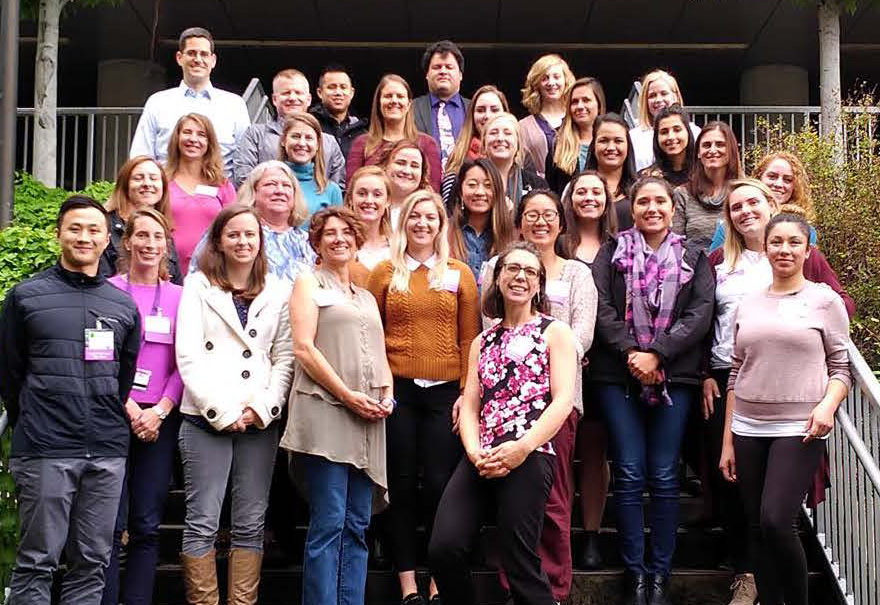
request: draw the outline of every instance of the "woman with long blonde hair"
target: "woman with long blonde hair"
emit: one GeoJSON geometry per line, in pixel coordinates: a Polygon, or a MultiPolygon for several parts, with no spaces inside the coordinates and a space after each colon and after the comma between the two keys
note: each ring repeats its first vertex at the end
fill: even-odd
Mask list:
{"type": "Polygon", "coordinates": [[[575,78],[567,63],[558,54],[549,54],[541,57],[534,62],[529,70],[522,91],[522,104],[530,112],[529,116],[520,121],[523,146],[526,156],[526,165],[543,177],[547,155],[554,145],[556,134],[562,124],[566,111],[564,100],[565,94],[574,83],[575,78]]]}
{"type": "MultiPolygon", "coordinates": [[[[376,299],[384,326],[387,358],[394,378],[393,391],[397,400],[395,411],[386,421],[389,494],[390,498],[389,521],[394,566],[398,574],[404,603],[420,603],[415,577],[419,501],[426,512],[425,525],[430,530],[439,498],[462,453],[457,435],[460,394],[466,381],[468,352],[471,342],[478,332],[478,297],[475,279],[465,263],[450,257],[448,239],[448,218],[439,194],[421,190],[410,195],[404,204],[397,226],[391,237],[391,259],[378,264],[370,275],[368,287],[376,299]],[[422,489],[419,497],[418,478],[421,467],[422,489]]],[[[436,585],[431,581],[428,597],[437,595],[436,585]]]]}
{"type": "Polygon", "coordinates": [[[513,114],[502,113],[489,120],[482,132],[482,147],[483,153],[497,169],[501,177],[504,188],[507,203],[512,210],[517,206],[524,195],[534,189],[548,188],[546,181],[533,170],[524,166],[524,150],[522,144],[520,125],[513,114]]]}
{"type": "Polygon", "coordinates": [[[547,156],[545,164],[545,177],[551,189],[561,196],[572,176],[585,168],[591,151],[593,139],[593,124],[596,118],[606,112],[606,101],[603,87],[597,79],[590,77],[584,77],[575,81],[565,94],[565,102],[566,113],[551,152],[547,156]]]}

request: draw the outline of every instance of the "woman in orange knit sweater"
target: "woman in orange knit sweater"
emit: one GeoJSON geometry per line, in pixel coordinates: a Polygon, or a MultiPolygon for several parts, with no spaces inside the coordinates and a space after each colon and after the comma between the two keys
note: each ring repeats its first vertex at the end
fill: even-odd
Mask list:
{"type": "MultiPolygon", "coordinates": [[[[475,279],[465,263],[450,257],[447,235],[448,220],[440,195],[422,189],[410,195],[403,205],[401,227],[393,232],[391,240],[391,259],[378,264],[370,275],[368,288],[376,298],[385,329],[386,351],[393,376],[397,407],[386,423],[388,476],[390,502],[389,521],[394,563],[399,576],[404,605],[422,605],[426,602],[418,594],[415,577],[419,499],[425,514],[424,525],[431,529],[439,497],[463,453],[457,436],[460,395],[466,380],[469,346],[478,332],[478,297],[475,279]],[[417,493],[418,469],[423,469],[421,499],[417,493]]],[[[428,591],[431,601],[438,595],[433,580],[428,591]]]]}

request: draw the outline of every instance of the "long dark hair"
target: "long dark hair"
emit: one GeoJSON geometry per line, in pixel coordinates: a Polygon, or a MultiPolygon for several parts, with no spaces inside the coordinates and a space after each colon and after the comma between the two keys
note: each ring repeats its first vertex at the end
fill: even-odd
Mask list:
{"type": "Polygon", "coordinates": [[[690,122],[689,113],[680,105],[675,104],[664,108],[654,117],[653,140],[653,149],[657,167],[665,174],[674,172],[674,168],[669,157],[659,144],[659,125],[661,120],[670,117],[675,116],[679,117],[687,134],[687,141],[685,151],[684,163],[682,169],[685,174],[689,174],[692,168],[695,157],[695,142],[693,134],[690,127],[690,122]]]}
{"type": "MultiPolygon", "coordinates": [[[[695,153],[698,157],[701,140],[707,133],[717,130],[721,132],[726,141],[728,157],[728,163],[726,168],[725,181],[743,177],[740,160],[738,143],[734,132],[727,123],[720,121],[713,121],[706,124],[702,129],[695,142],[695,153]]],[[[713,185],[705,173],[702,162],[697,159],[693,164],[690,174],[689,180],[686,185],[689,194],[695,198],[707,192],[711,192],[713,185]]]]}
{"type": "Polygon", "coordinates": [[[554,191],[544,188],[530,190],[526,195],[524,195],[516,209],[516,213],[514,219],[514,224],[517,229],[521,229],[523,221],[524,214],[529,201],[538,196],[542,195],[550,198],[553,202],[558,215],[559,227],[559,233],[554,243],[554,250],[557,255],[569,259],[563,241],[563,237],[567,230],[568,224],[563,205],[559,197],[554,191]]]}
{"type": "Polygon", "coordinates": [[[540,255],[534,245],[525,241],[517,241],[509,245],[497,258],[493,271],[492,278],[482,304],[482,313],[488,317],[495,319],[503,318],[505,309],[503,297],[497,286],[499,276],[503,268],[507,256],[514,251],[523,250],[535,256],[539,264],[539,290],[533,298],[531,306],[533,311],[548,313],[548,306],[545,293],[546,283],[546,271],[541,260],[540,255]]]}
{"type": "Polygon", "coordinates": [[[567,228],[565,233],[559,237],[563,240],[563,248],[568,258],[576,258],[576,252],[581,242],[580,232],[578,228],[578,219],[573,209],[573,196],[577,182],[581,177],[594,176],[599,179],[603,186],[606,198],[605,209],[599,219],[599,234],[601,243],[617,235],[618,230],[617,217],[613,199],[605,178],[595,170],[584,170],[574,175],[567,186],[562,203],[564,210],[567,228]]]}
{"type": "Polygon", "coordinates": [[[467,261],[467,254],[462,235],[462,228],[468,224],[469,216],[461,198],[461,188],[464,182],[465,176],[469,170],[476,167],[480,168],[485,172],[492,184],[492,195],[489,225],[491,242],[490,255],[495,255],[515,239],[515,235],[511,218],[506,206],[503,181],[497,169],[489,159],[485,158],[464,159],[459,169],[449,202],[452,211],[450,219],[449,240],[451,256],[463,261],[467,261]]]}
{"type": "Polygon", "coordinates": [[[207,243],[198,258],[198,268],[206,277],[211,284],[247,300],[253,300],[264,288],[268,269],[264,249],[263,236],[258,217],[253,208],[237,203],[225,206],[217,215],[209,228],[207,243]],[[247,287],[243,290],[236,289],[228,279],[226,268],[226,259],[221,249],[221,238],[223,230],[230,220],[242,214],[250,214],[257,221],[259,236],[259,247],[257,256],[248,279],[247,287]]]}
{"type": "Polygon", "coordinates": [[[618,197],[622,195],[626,195],[630,187],[637,177],[637,172],[635,166],[634,152],[632,143],[627,124],[617,113],[610,112],[601,115],[596,118],[593,124],[593,139],[592,148],[593,152],[589,155],[585,167],[587,169],[599,170],[596,148],[597,134],[601,126],[606,123],[611,123],[616,124],[622,127],[624,131],[627,145],[627,155],[622,168],[621,178],[616,191],[612,192],[613,196],[612,203],[618,197]]]}

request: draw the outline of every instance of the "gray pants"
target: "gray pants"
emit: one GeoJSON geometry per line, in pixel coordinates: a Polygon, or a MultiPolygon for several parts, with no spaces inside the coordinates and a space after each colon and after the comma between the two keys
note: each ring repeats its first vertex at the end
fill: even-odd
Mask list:
{"type": "Polygon", "coordinates": [[[60,604],[100,605],[104,584],[104,571],[109,562],[116,516],[125,472],[125,458],[43,458],[23,457],[10,459],[10,471],[15,482],[19,508],[20,540],[10,583],[12,605],[49,605],[53,573],[57,569],[63,549],[69,569],[63,580],[60,604]]]}
{"type": "Polygon", "coordinates": [[[186,499],[186,516],[182,548],[183,553],[192,556],[202,556],[214,548],[222,505],[228,484],[231,479],[231,547],[262,551],[265,516],[278,441],[278,423],[272,423],[267,429],[255,432],[214,434],[184,420],[179,433],[179,444],[183,465],[186,499]]]}

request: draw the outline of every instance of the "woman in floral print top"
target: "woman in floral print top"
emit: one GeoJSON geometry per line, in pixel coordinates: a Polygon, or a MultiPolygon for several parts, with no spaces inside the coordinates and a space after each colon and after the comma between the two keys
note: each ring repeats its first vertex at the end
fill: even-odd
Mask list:
{"type": "Polygon", "coordinates": [[[555,602],[537,553],[541,523],[554,474],[555,456],[550,441],[572,412],[574,375],[578,371],[575,338],[569,326],[544,314],[546,307],[546,273],[536,249],[531,243],[516,242],[498,257],[483,305],[483,314],[502,320],[484,332],[471,344],[469,370],[460,412],[460,434],[466,452],[445,489],[437,512],[429,548],[430,567],[444,600],[463,605],[476,603],[469,570],[470,550],[481,525],[484,506],[491,501],[497,509],[503,568],[507,573],[515,602],[549,605],[555,602]]]}

